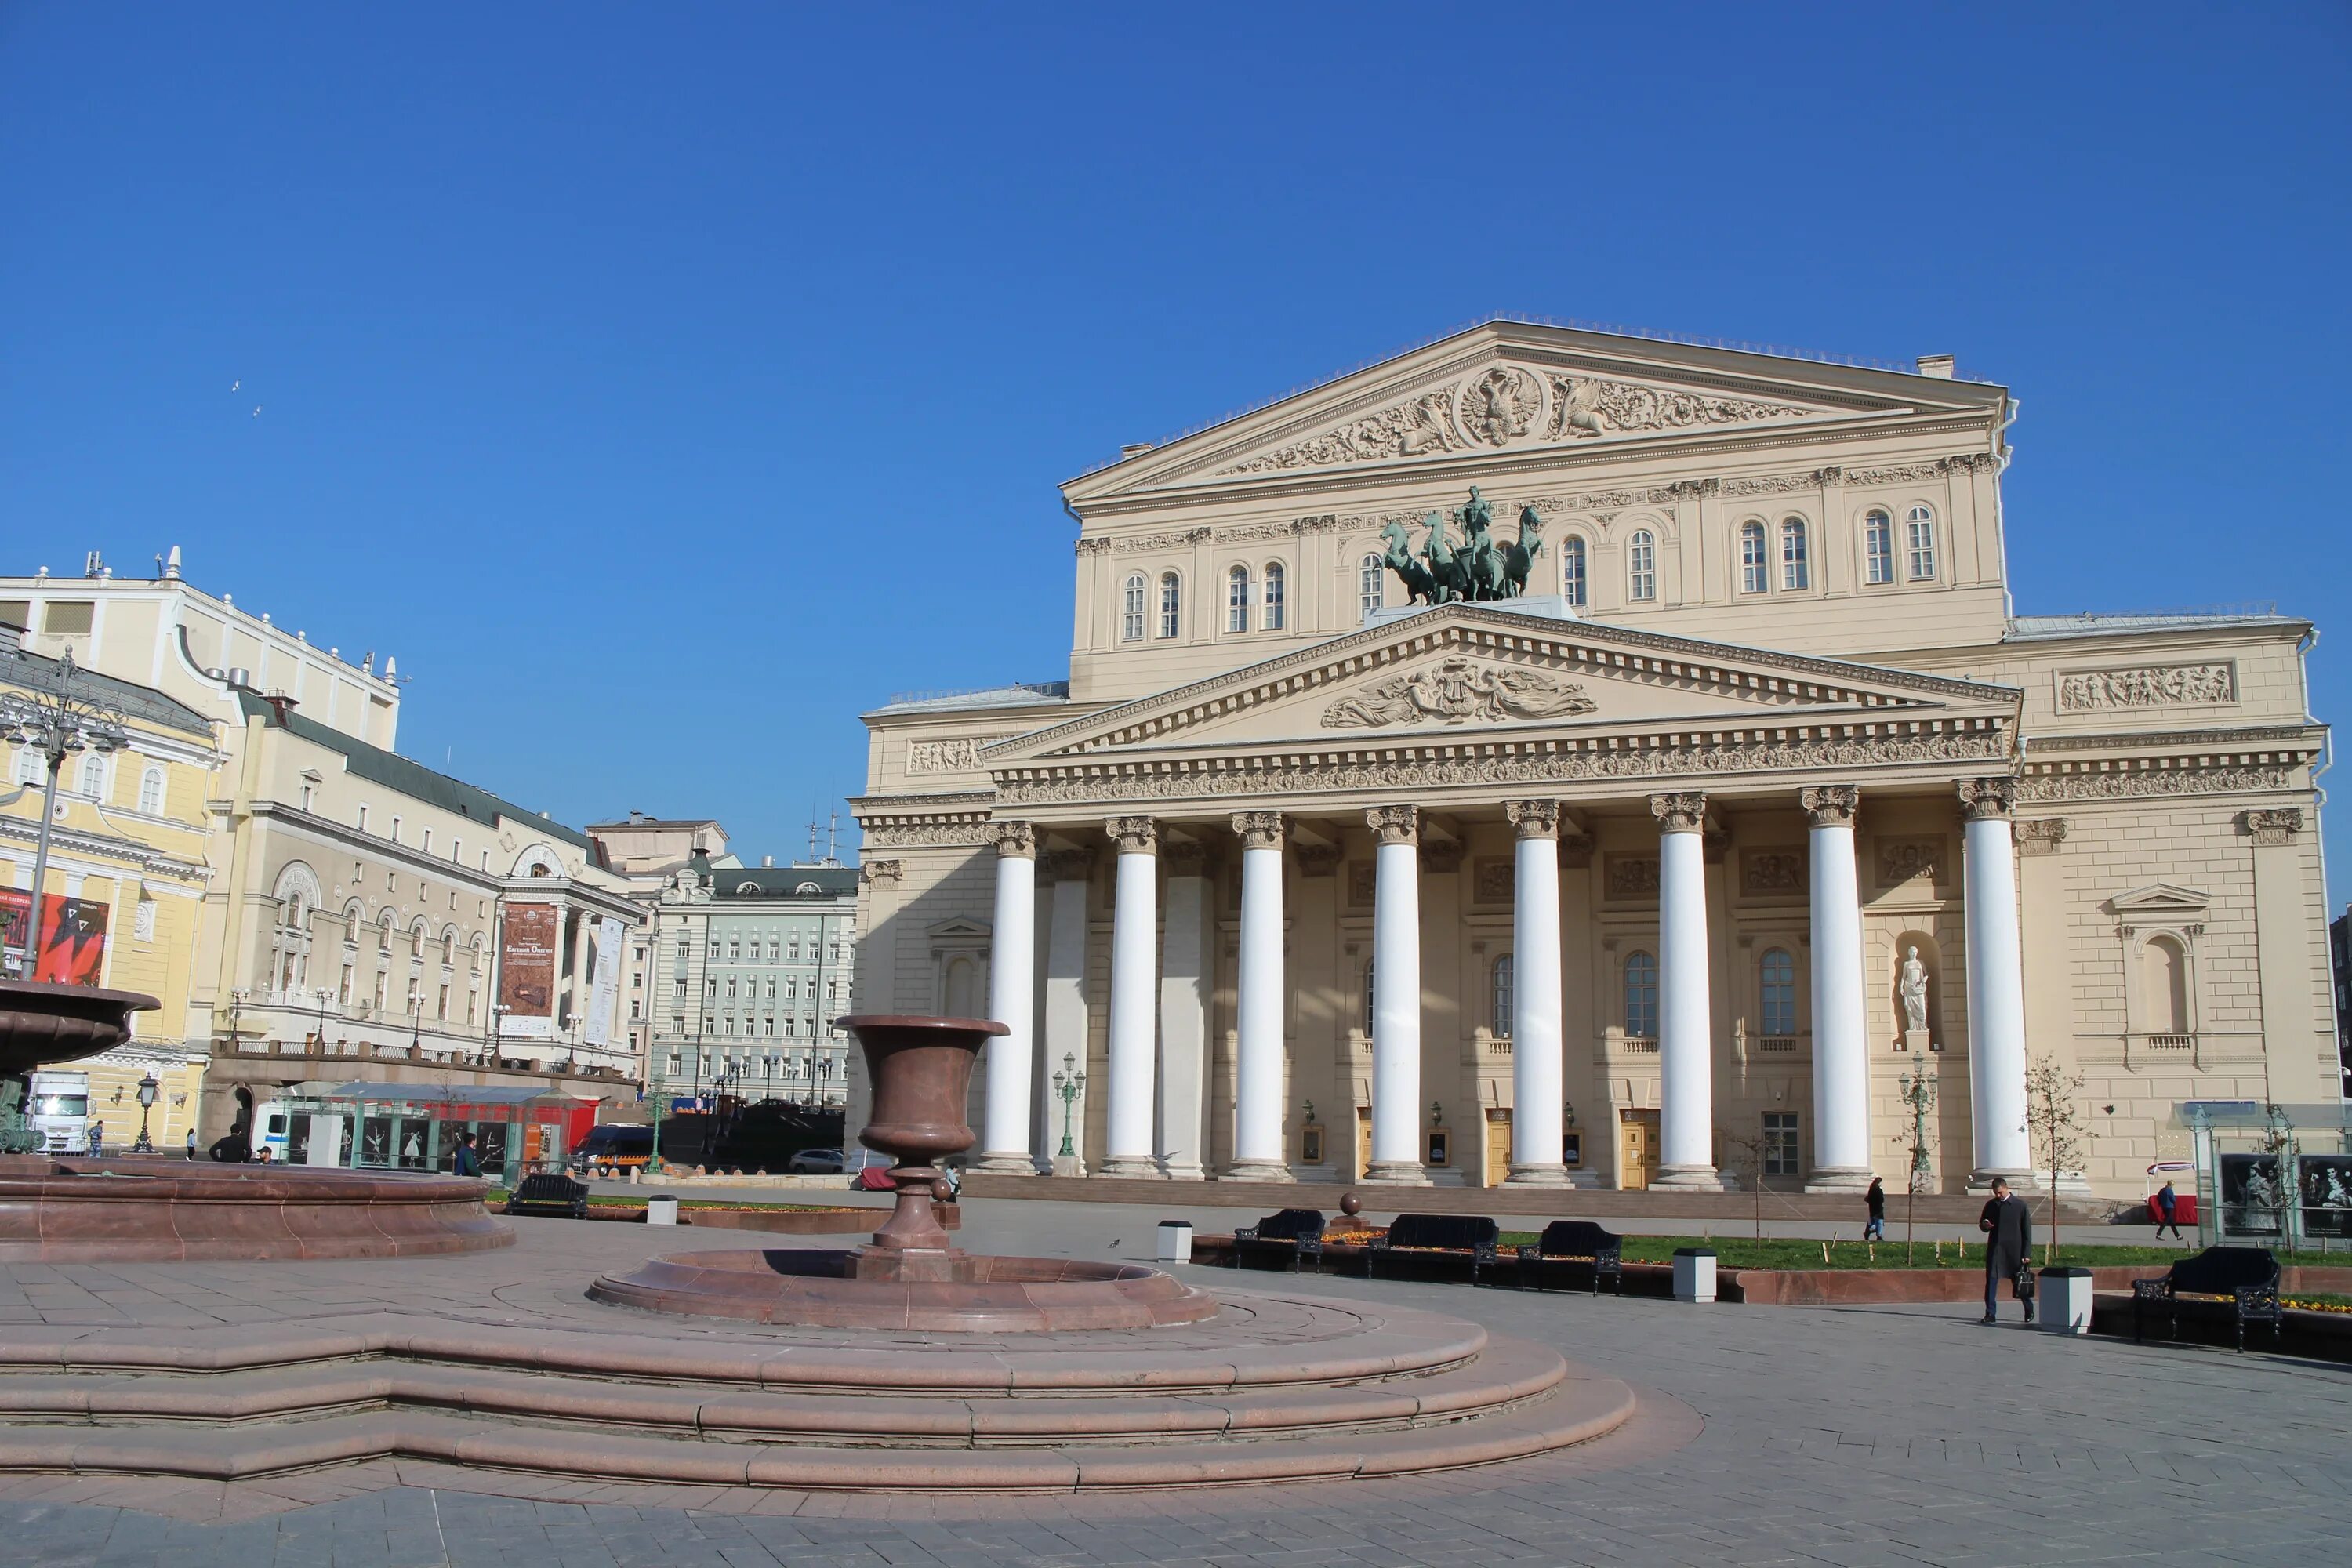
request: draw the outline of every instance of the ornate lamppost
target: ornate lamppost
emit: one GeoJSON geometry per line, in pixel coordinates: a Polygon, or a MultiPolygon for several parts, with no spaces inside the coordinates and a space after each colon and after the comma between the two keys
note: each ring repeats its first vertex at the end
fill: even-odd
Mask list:
{"type": "Polygon", "coordinates": [[[31,979],[38,967],[42,952],[44,886],[62,767],[68,756],[87,751],[104,755],[129,747],[128,722],[120,711],[76,689],[84,685],[69,647],[58,660],[54,692],[13,691],[0,696],[0,739],[12,746],[28,748],[46,762],[46,782],[37,834],[23,978],[31,979]]]}
{"type": "Polygon", "coordinates": [[[1074,1159],[1073,1118],[1074,1107],[1082,1095],[1087,1075],[1076,1066],[1074,1053],[1066,1053],[1064,1068],[1052,1074],[1053,1090],[1064,1107],[1064,1126],[1058,1157],[1074,1159]]]}
{"type": "Polygon", "coordinates": [[[153,1154],[155,1150],[151,1139],[149,1121],[151,1110],[158,1097],[160,1085],[151,1070],[144,1073],[137,1087],[137,1099],[142,1110],[142,1123],[131,1151],[135,1154],[153,1154]]]}

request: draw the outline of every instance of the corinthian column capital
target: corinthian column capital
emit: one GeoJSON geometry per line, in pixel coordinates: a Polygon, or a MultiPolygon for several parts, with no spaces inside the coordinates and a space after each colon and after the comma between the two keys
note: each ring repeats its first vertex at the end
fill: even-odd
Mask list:
{"type": "Polygon", "coordinates": [[[1418,809],[1411,805],[1389,805],[1368,808],[1365,820],[1381,845],[1415,845],[1418,841],[1418,809]]]}
{"type": "Polygon", "coordinates": [[[1242,839],[1244,849],[1282,849],[1285,844],[1286,824],[1282,814],[1276,812],[1249,812],[1233,814],[1232,828],[1242,839]]]}
{"type": "Polygon", "coordinates": [[[1650,805],[1654,816],[1660,822],[1662,833],[1696,833],[1702,831],[1707,804],[1706,794],[1697,792],[1682,792],[1651,795],[1650,805]]]}
{"type": "Polygon", "coordinates": [[[1559,801],[1549,799],[1508,800],[1505,806],[1507,819],[1516,826],[1517,838],[1554,838],[1558,837],[1560,811],[1559,801]]]}
{"type": "Polygon", "coordinates": [[[1034,858],[1036,852],[1034,826],[1028,821],[999,819],[988,824],[989,836],[1001,858],[1034,858]]]}
{"type": "Polygon", "coordinates": [[[1106,833],[1117,845],[1118,852],[1123,854],[1156,854],[1158,839],[1157,825],[1153,818],[1146,816],[1113,816],[1106,821],[1106,833]]]}
{"type": "Polygon", "coordinates": [[[1993,776],[1958,781],[1956,786],[1966,821],[2013,818],[2016,795],[2016,780],[2006,776],[1993,776]]]}
{"type": "Polygon", "coordinates": [[[1857,786],[1838,784],[1807,787],[1801,790],[1800,802],[1812,827],[1852,826],[1858,808],[1860,794],[1857,786]]]}

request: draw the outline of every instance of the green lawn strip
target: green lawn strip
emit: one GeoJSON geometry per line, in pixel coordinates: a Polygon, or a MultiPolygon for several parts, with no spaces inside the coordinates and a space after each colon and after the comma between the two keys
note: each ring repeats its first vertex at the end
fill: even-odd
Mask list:
{"type": "MultiPolygon", "coordinates": [[[[1964,1254],[1952,1240],[1942,1243],[1940,1263],[1933,1242],[1923,1240],[1916,1244],[1911,1263],[1906,1261],[1906,1245],[1900,1240],[1873,1244],[1798,1238],[1758,1240],[1728,1237],[1627,1236],[1622,1244],[1622,1258],[1628,1262],[1665,1264],[1678,1248],[1706,1247],[1717,1252],[1718,1268],[1822,1269],[1895,1268],[1983,1268],[1982,1245],[1969,1242],[1964,1254]]],[[[2062,1266],[2168,1266],[2189,1255],[2178,1249],[2137,1246],[2078,1244],[2062,1243],[2057,1261],[2062,1266]]],[[[2352,1261],[2345,1253],[2282,1256],[2282,1264],[2346,1266],[2352,1261]]],[[[1506,1247],[1535,1243],[1538,1232],[1504,1232],[1501,1240],[1506,1247]]],[[[2037,1245],[2034,1255],[2038,1265],[2042,1252],[2037,1245]]]]}
{"type": "Polygon", "coordinates": [[[2352,1295],[2305,1291],[2283,1293],[2286,1305],[2352,1312],[2352,1295]]]}

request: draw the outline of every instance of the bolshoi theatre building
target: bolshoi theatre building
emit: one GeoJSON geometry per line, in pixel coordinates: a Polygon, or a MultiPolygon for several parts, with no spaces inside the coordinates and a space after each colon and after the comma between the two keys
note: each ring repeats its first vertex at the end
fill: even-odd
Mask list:
{"type": "Polygon", "coordinates": [[[1062,487],[1076,529],[1068,679],[892,703],[869,711],[857,1011],[991,1015],[1010,1028],[985,1056],[973,1107],[985,1170],[1085,1175],[1669,1187],[1860,1188],[1874,1170],[1899,1192],[1923,1127],[1932,1192],[2039,1174],[2026,1129],[2029,1074],[2046,1064],[2080,1081],[2081,1163],[2060,1180],[2136,1195],[2150,1162],[2188,1152],[2174,1108],[2185,1100],[2332,1102],[2338,1084],[2314,775],[2327,737],[2305,705],[2309,621],[2279,614],[2013,614],[2001,490],[2012,398],[1931,358],[1906,371],[1496,321],[1116,461],[1062,487]]]}

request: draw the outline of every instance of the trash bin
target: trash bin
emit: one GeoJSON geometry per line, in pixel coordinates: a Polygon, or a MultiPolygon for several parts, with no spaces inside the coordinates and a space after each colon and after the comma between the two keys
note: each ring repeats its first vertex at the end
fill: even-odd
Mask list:
{"type": "Polygon", "coordinates": [[[677,1226],[678,1201],[675,1194],[659,1194],[647,1196],[646,1223],[650,1225],[677,1226]]]}
{"type": "Polygon", "coordinates": [[[2039,1270],[2039,1300],[2036,1304],[2040,1324],[2044,1330],[2057,1333],[2081,1335],[2089,1332],[2093,1306],[2094,1276],[2091,1268],[2055,1267],[2039,1270]]]}
{"type": "Polygon", "coordinates": [[[1673,1290],[1675,1300],[1709,1304],[1717,1300],[1717,1254],[1712,1248],[1681,1248],[1673,1255],[1673,1290]]]}
{"type": "Polygon", "coordinates": [[[1160,1221],[1157,1228],[1157,1260],[1163,1263],[1187,1264],[1191,1261],[1193,1227],[1190,1222],[1176,1220],[1160,1221]]]}

